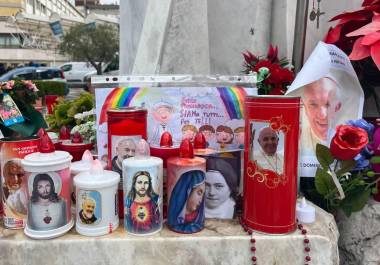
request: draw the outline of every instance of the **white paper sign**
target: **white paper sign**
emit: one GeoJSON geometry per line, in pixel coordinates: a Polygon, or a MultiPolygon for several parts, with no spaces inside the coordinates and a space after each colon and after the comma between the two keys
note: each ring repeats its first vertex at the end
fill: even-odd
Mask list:
{"type": "Polygon", "coordinates": [[[301,112],[302,120],[300,146],[300,176],[305,177],[314,177],[318,163],[315,153],[316,144],[319,143],[329,146],[331,139],[334,135],[336,126],[341,124],[345,124],[348,120],[361,118],[362,114],[364,99],[364,94],[358,79],[349,59],[345,53],[334,45],[319,42],[285,95],[298,96],[302,97],[303,108],[301,112]]]}

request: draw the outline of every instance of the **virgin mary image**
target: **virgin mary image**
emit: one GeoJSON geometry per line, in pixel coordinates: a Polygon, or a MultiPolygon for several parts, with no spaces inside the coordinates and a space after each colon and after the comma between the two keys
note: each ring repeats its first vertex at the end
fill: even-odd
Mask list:
{"type": "Polygon", "coordinates": [[[192,171],[188,171],[181,175],[172,192],[169,203],[168,218],[168,224],[171,229],[177,232],[184,233],[193,233],[198,232],[204,228],[204,205],[205,183],[205,172],[198,170],[194,170],[192,171]]]}

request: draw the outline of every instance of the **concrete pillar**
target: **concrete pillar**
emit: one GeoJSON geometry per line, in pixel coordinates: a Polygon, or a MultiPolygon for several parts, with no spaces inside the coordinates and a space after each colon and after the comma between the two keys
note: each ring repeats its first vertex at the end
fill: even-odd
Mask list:
{"type": "Polygon", "coordinates": [[[162,53],[162,60],[160,73],[165,74],[210,74],[209,36],[208,31],[208,12],[207,1],[203,0],[173,0],[172,13],[162,53]]]}
{"type": "Polygon", "coordinates": [[[136,58],[136,55],[145,18],[146,10],[149,0],[121,0],[120,3],[120,50],[119,54],[120,58],[120,74],[131,74],[132,72],[134,62],[136,58]]]}
{"type": "Polygon", "coordinates": [[[216,74],[233,75],[241,73],[243,61],[241,52],[248,50],[259,55],[265,55],[268,48],[269,42],[279,46],[281,56],[285,56],[290,59],[294,27],[294,22],[295,6],[290,5],[297,0],[274,1],[270,0],[158,0],[151,1],[141,0],[121,1],[121,21],[120,25],[121,37],[120,54],[121,74],[131,73],[136,74],[216,74]],[[133,17],[127,21],[126,16],[133,17]],[[125,11],[126,7],[131,10],[125,11]]]}

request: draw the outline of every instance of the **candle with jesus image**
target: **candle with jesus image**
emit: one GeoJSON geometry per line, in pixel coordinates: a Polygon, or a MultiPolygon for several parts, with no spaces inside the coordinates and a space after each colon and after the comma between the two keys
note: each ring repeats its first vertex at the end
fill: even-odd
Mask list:
{"type": "Polygon", "coordinates": [[[27,178],[29,202],[28,205],[28,214],[26,226],[24,231],[27,236],[36,239],[50,239],[61,235],[69,231],[73,227],[74,222],[71,216],[70,207],[71,203],[70,196],[71,181],[70,172],[70,165],[72,158],[70,154],[64,151],[56,151],[52,142],[46,132],[42,132],[39,151],[25,156],[21,163],[25,170],[25,174],[27,178]]]}
{"type": "Polygon", "coordinates": [[[150,156],[149,146],[146,141],[142,139],[137,144],[135,157],[126,158],[123,162],[124,203],[124,227],[128,233],[136,235],[146,235],[158,232],[162,229],[163,211],[163,161],[161,158],[150,156]]]}

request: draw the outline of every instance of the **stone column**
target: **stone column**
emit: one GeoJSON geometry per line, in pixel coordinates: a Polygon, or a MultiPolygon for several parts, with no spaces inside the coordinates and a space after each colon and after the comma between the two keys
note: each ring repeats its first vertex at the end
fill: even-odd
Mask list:
{"type": "Polygon", "coordinates": [[[280,46],[280,57],[285,56],[289,58],[289,50],[292,45],[292,41],[294,29],[294,21],[288,17],[295,17],[295,8],[289,8],[295,0],[274,1],[270,0],[160,0],[149,1],[143,0],[140,4],[133,0],[129,0],[121,2],[121,14],[120,29],[121,33],[120,58],[120,74],[214,74],[234,75],[240,74],[242,70],[243,59],[242,52],[248,50],[259,55],[266,55],[269,43],[280,46]],[[126,7],[131,10],[125,11],[126,7]],[[128,15],[132,19],[127,19],[128,15]]]}
{"type": "Polygon", "coordinates": [[[207,1],[203,0],[173,0],[172,13],[162,52],[162,57],[160,73],[165,74],[210,74],[209,38],[208,31],[208,14],[207,1]]]}
{"type": "MultiPolygon", "coordinates": [[[[124,0],[120,2],[120,50],[119,54],[120,60],[120,74],[131,74],[132,72],[134,62],[136,58],[136,55],[145,18],[148,0],[124,0]]],[[[154,0],[149,2],[155,2],[154,0]]]]}

